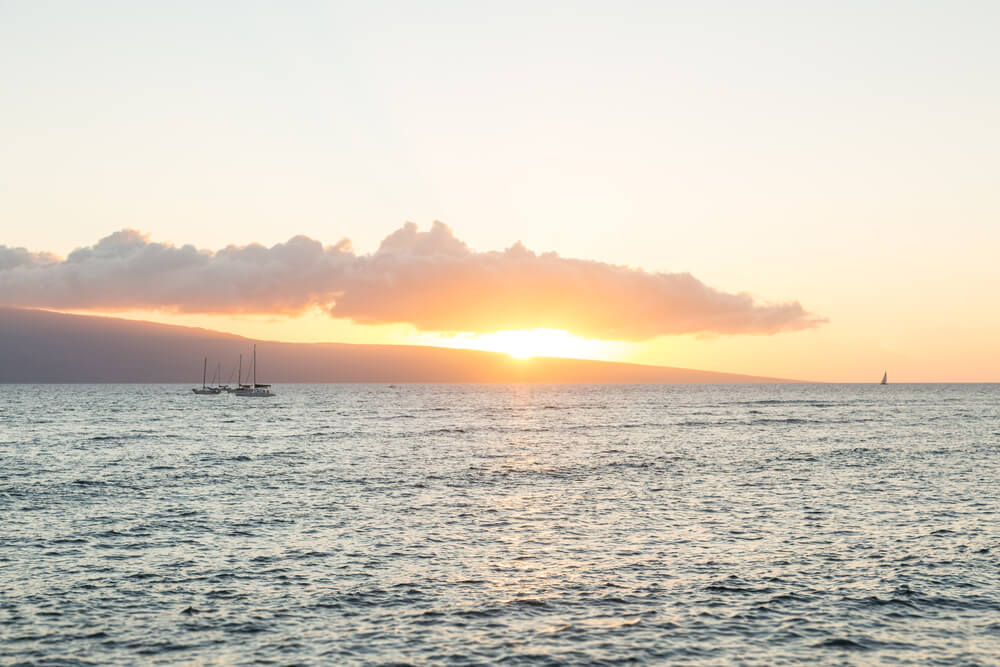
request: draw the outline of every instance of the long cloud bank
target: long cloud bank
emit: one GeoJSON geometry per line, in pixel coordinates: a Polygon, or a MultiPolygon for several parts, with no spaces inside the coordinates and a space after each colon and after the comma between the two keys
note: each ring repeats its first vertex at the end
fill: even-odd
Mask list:
{"type": "Polygon", "coordinates": [[[408,323],[423,331],[473,332],[542,328],[564,329],[591,338],[637,341],[670,334],[767,334],[811,328],[825,321],[806,312],[798,302],[765,304],[744,293],[726,293],[707,286],[687,273],[656,273],[594,261],[564,258],[554,253],[536,254],[518,243],[503,251],[474,252],[445,225],[439,222],[423,233],[411,222],[385,238],[374,255],[356,255],[347,239],[331,247],[301,235],[269,248],[260,245],[230,246],[215,252],[149,241],[149,237],[129,228],[109,235],[90,247],[78,249],[65,258],[0,245],[0,303],[10,306],[100,310],[157,309],[193,313],[264,313],[293,315],[318,306],[334,316],[365,324],[408,323]]]}

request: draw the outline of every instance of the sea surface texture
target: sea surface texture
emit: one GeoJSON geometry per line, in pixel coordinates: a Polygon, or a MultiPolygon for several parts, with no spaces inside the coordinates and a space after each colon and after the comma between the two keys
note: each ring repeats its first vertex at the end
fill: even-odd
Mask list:
{"type": "Polygon", "coordinates": [[[196,396],[185,386],[6,385],[0,403],[0,663],[5,664],[653,664],[997,664],[1000,657],[1000,388],[996,385],[889,385],[597,386],[379,385],[277,386],[277,397],[196,396]]]}

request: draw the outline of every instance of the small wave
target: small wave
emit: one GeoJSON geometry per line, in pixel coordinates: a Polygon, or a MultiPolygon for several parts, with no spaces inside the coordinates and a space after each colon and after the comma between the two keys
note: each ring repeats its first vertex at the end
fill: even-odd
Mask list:
{"type": "Polygon", "coordinates": [[[712,420],[708,421],[704,420],[684,420],[675,424],[676,426],[689,427],[702,427],[707,426],[711,427],[736,423],[732,420],[712,420]]]}
{"type": "MultiPolygon", "coordinates": [[[[441,428],[424,431],[421,435],[434,435],[457,434],[464,434],[468,432],[465,428],[457,427],[450,428],[441,428]]],[[[410,437],[408,433],[406,437],[410,437]]]]}
{"type": "Polygon", "coordinates": [[[488,608],[476,609],[465,609],[455,613],[456,616],[466,619],[487,619],[502,616],[506,613],[503,609],[487,607],[488,608]]]}
{"type": "Polygon", "coordinates": [[[576,624],[583,628],[602,629],[607,630],[622,627],[630,627],[639,624],[642,620],[641,616],[635,617],[598,617],[581,620],[576,624]]]}
{"type": "Polygon", "coordinates": [[[545,600],[537,598],[518,598],[507,602],[514,606],[539,607],[548,607],[549,603],[545,600]]]}
{"type": "Polygon", "coordinates": [[[889,641],[881,641],[865,636],[858,636],[854,638],[846,637],[836,637],[827,639],[815,645],[815,647],[853,651],[892,650],[895,651],[908,651],[914,649],[914,645],[901,642],[889,641]]]}
{"type": "Polygon", "coordinates": [[[725,405],[760,406],[787,405],[799,405],[811,407],[833,407],[846,405],[850,404],[845,402],[825,401],[814,399],[758,399],[760,400],[738,401],[723,403],[725,405]]]}
{"type": "Polygon", "coordinates": [[[881,598],[875,595],[856,600],[861,605],[867,607],[872,607],[876,608],[890,606],[899,606],[914,609],[919,607],[909,600],[894,597],[890,598],[881,598]]]}
{"type": "Polygon", "coordinates": [[[260,623],[250,622],[244,622],[240,623],[232,623],[221,626],[223,630],[238,634],[256,634],[268,631],[267,627],[260,623]]]}
{"type": "Polygon", "coordinates": [[[854,650],[863,651],[870,650],[870,647],[865,643],[846,638],[839,637],[827,639],[814,645],[818,648],[832,648],[844,650],[854,650]]]}
{"type": "Polygon", "coordinates": [[[711,584],[705,587],[705,590],[714,592],[747,594],[768,593],[772,592],[772,589],[768,587],[756,588],[743,586],[722,584],[711,584]]]}
{"type": "Polygon", "coordinates": [[[785,418],[761,418],[753,419],[749,422],[754,425],[765,424],[799,424],[822,423],[823,421],[800,418],[789,417],[785,418]]]}
{"type": "Polygon", "coordinates": [[[854,447],[835,450],[829,452],[829,455],[835,457],[881,457],[882,453],[877,449],[865,447],[854,447]]]}

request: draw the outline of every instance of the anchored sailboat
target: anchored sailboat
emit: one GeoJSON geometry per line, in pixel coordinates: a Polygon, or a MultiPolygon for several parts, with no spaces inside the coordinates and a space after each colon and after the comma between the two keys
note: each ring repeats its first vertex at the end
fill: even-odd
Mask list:
{"type": "Polygon", "coordinates": [[[887,383],[887,372],[884,372],[883,378],[881,380],[880,384],[882,385],[886,385],[887,383]]]}
{"type": "Polygon", "coordinates": [[[224,384],[221,382],[222,378],[221,365],[221,361],[217,366],[216,375],[213,379],[213,384],[215,388],[219,390],[220,393],[230,391],[230,386],[228,383],[224,384]]]}
{"type": "Polygon", "coordinates": [[[254,343],[253,354],[253,382],[249,385],[240,385],[238,389],[233,393],[237,396],[254,397],[270,397],[275,395],[270,391],[271,384],[260,384],[256,382],[256,371],[257,367],[256,360],[256,346],[254,343]]]}
{"type": "Polygon", "coordinates": [[[192,388],[192,390],[195,394],[204,395],[218,395],[222,390],[216,387],[211,387],[206,385],[207,365],[207,357],[205,357],[203,365],[203,383],[201,388],[192,388]]]}
{"type": "MultiPolygon", "coordinates": [[[[234,370],[237,374],[237,383],[235,387],[228,384],[224,385],[220,385],[223,390],[228,393],[233,393],[239,389],[245,387],[242,383],[242,354],[239,354],[238,367],[234,370]]],[[[232,381],[232,371],[229,380],[232,381]]]]}

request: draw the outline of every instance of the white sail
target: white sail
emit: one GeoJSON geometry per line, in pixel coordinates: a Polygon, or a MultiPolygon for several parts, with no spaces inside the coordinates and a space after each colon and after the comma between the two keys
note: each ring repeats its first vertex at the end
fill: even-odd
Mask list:
{"type": "Polygon", "coordinates": [[[880,384],[884,385],[887,384],[887,372],[884,372],[884,374],[880,384]]]}

